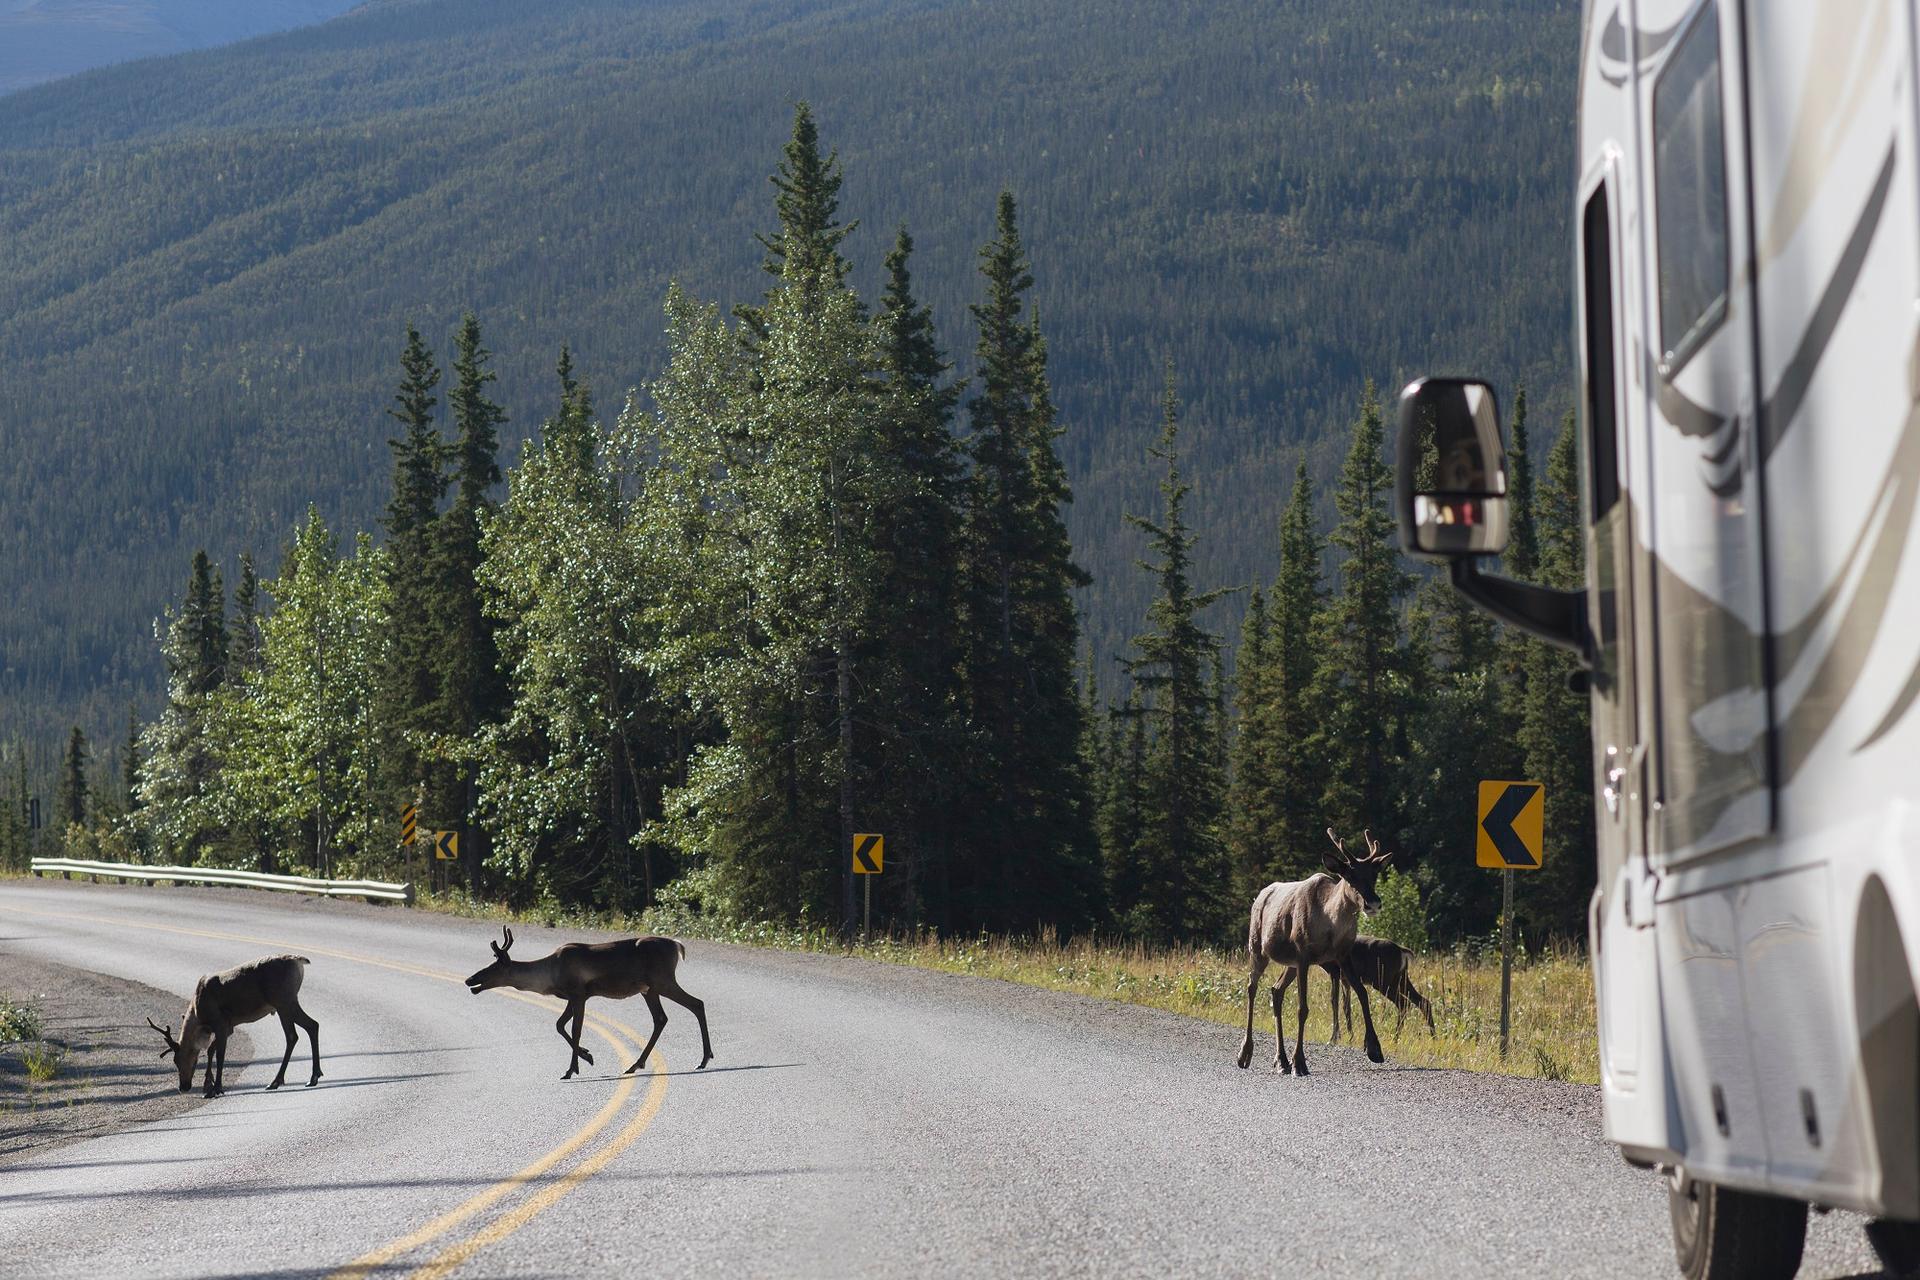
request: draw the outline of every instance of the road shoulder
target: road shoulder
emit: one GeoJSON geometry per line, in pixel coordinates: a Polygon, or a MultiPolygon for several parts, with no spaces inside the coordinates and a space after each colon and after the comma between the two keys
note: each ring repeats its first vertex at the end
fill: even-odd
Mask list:
{"type": "MultiPolygon", "coordinates": [[[[181,1114],[202,1104],[200,1093],[180,1094],[173,1064],[161,1057],[162,1043],[144,1022],[146,1018],[176,1026],[184,1005],[182,997],[135,982],[52,964],[14,952],[4,952],[0,975],[0,993],[37,1004],[45,1020],[44,1038],[64,1052],[57,1077],[42,1086],[29,1083],[19,1046],[0,1047],[0,1167],[66,1145],[181,1114]]],[[[237,1032],[229,1051],[229,1069],[252,1059],[252,1044],[237,1032]]]]}

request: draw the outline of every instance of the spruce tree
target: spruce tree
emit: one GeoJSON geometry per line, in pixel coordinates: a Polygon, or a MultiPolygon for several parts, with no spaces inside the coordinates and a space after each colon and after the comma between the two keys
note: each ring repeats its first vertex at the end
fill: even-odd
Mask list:
{"type": "Polygon", "coordinates": [[[1326,823],[1321,802],[1327,775],[1324,740],[1318,735],[1317,679],[1325,597],[1322,568],[1324,545],[1315,525],[1313,488],[1304,460],[1297,464],[1294,487],[1280,525],[1280,567],[1268,599],[1271,633],[1264,734],[1272,749],[1265,773],[1249,781],[1265,791],[1262,809],[1273,814],[1273,826],[1263,833],[1265,862],[1253,871],[1252,888],[1277,879],[1299,878],[1320,864],[1319,849],[1326,823]]]}
{"type": "Polygon", "coordinates": [[[1401,563],[1389,498],[1395,482],[1384,456],[1381,408],[1371,379],[1364,387],[1350,448],[1334,494],[1339,519],[1329,540],[1345,554],[1339,569],[1340,586],[1327,606],[1317,683],[1322,727],[1318,737],[1328,765],[1323,794],[1328,825],[1349,838],[1367,826],[1382,831],[1395,814],[1400,764],[1392,752],[1393,735],[1406,713],[1400,605],[1413,580],[1401,563]]]}
{"type": "Polygon", "coordinates": [[[980,252],[986,298],[970,308],[978,328],[979,392],[969,400],[971,479],[967,491],[962,540],[962,674],[966,709],[982,745],[971,757],[967,865],[954,874],[963,915],[995,929],[1029,928],[1044,915],[1071,930],[1094,916],[1098,885],[1097,854],[1092,841],[1090,801],[1076,748],[1081,733],[1072,670],[1078,630],[1070,592],[1091,580],[1073,562],[1062,510],[1072,495],[1055,445],[1060,434],[1048,381],[1046,343],[1025,310],[1024,295],[1034,284],[1011,193],[1001,193],[994,237],[980,252]]]}
{"type": "Polygon", "coordinates": [[[1273,644],[1265,594],[1257,586],[1252,592],[1237,653],[1234,697],[1237,726],[1230,757],[1227,838],[1235,898],[1248,898],[1267,882],[1270,842],[1281,821],[1278,790],[1271,784],[1287,745],[1277,736],[1273,644]]]}
{"type": "Polygon", "coordinates": [[[969,744],[959,715],[957,593],[953,570],[959,541],[962,464],[951,423],[962,389],[946,379],[950,366],[939,348],[930,311],[913,293],[911,266],[913,242],[904,225],[885,259],[886,285],[874,324],[879,384],[871,446],[874,467],[896,477],[894,502],[872,512],[870,536],[879,552],[881,623],[857,659],[867,673],[869,714],[861,718],[861,755],[873,761],[869,806],[893,825],[900,838],[888,844],[903,873],[876,886],[897,917],[951,924],[948,901],[954,842],[951,815],[969,744]]]}
{"type": "MultiPolygon", "coordinates": [[[[440,624],[436,731],[459,743],[471,742],[481,728],[498,721],[506,700],[494,635],[495,621],[485,612],[476,580],[481,557],[481,518],[493,510],[492,492],[500,482],[498,429],[505,420],[504,410],[487,396],[487,386],[496,380],[476,317],[466,314],[455,337],[454,384],[447,401],[457,436],[452,449],[454,498],[451,507],[435,524],[437,559],[433,592],[440,624]]],[[[459,763],[441,802],[457,812],[470,890],[480,892],[485,855],[483,832],[469,821],[477,798],[472,764],[459,763]]]]}
{"type": "Polygon", "coordinates": [[[89,788],[87,768],[90,758],[87,740],[81,728],[76,724],[71,730],[63,759],[61,781],[56,802],[55,815],[58,828],[63,834],[72,827],[85,827],[88,813],[89,788]]]}
{"type": "MultiPolygon", "coordinates": [[[[1525,693],[1519,732],[1527,776],[1546,785],[1546,855],[1542,870],[1519,878],[1516,907],[1531,928],[1565,937],[1579,937],[1584,926],[1584,912],[1594,884],[1593,778],[1589,696],[1568,686],[1579,665],[1572,654],[1543,643],[1533,643],[1527,652],[1525,693]]],[[[1548,456],[1538,506],[1540,541],[1539,577],[1546,586],[1577,591],[1585,586],[1585,529],[1580,506],[1577,429],[1570,411],[1548,456]]]]}
{"type": "Polygon", "coordinates": [[[1142,691],[1142,713],[1152,733],[1144,780],[1144,819],[1135,854],[1142,879],[1137,900],[1113,903],[1114,909],[1159,939],[1187,938],[1218,932],[1223,920],[1229,878],[1220,827],[1225,788],[1218,750],[1217,687],[1213,680],[1220,639],[1197,622],[1200,612],[1226,594],[1226,589],[1193,590],[1192,553],[1196,538],[1187,527],[1184,506],[1191,487],[1180,473],[1178,446],[1179,407],[1170,363],[1164,391],[1162,432],[1149,454],[1166,465],[1160,488],[1163,509],[1158,521],[1129,513],[1127,520],[1146,534],[1153,560],[1140,563],[1157,580],[1157,592],[1148,612],[1149,630],[1136,637],[1125,667],[1135,687],[1142,691]]]}
{"type": "MultiPolygon", "coordinates": [[[[775,204],[779,228],[771,235],[757,234],[756,239],[766,252],[762,270],[779,281],[796,283],[813,299],[844,287],[850,267],[838,247],[858,227],[858,222],[838,223],[838,194],[844,178],[836,152],[822,153],[817,125],[808,102],[796,103],[793,129],[778,169],[769,179],[777,192],[775,204]]],[[[767,336],[763,307],[743,304],[734,309],[742,324],[742,340],[751,351],[767,336]]]]}
{"type": "Polygon", "coordinates": [[[140,725],[134,708],[130,703],[127,715],[127,735],[122,747],[121,760],[121,801],[124,812],[130,815],[139,807],[138,792],[141,769],[140,725]]]}
{"type": "Polygon", "coordinates": [[[233,596],[233,619],[230,628],[227,682],[245,685],[260,672],[263,662],[258,593],[259,586],[251,552],[242,554],[240,562],[240,579],[233,596]]]}
{"type": "Polygon", "coordinates": [[[162,634],[161,653],[167,669],[168,696],[165,708],[143,735],[145,761],[139,794],[142,826],[167,858],[191,863],[214,848],[227,829],[218,811],[216,789],[221,764],[210,729],[213,699],[224,682],[229,658],[224,598],[207,554],[196,551],[184,599],[162,634]]]}
{"type": "MultiPolygon", "coordinates": [[[[438,558],[440,506],[447,492],[450,451],[434,419],[441,372],[419,331],[409,323],[401,355],[401,378],[387,415],[400,425],[400,433],[387,440],[393,459],[392,490],[383,520],[387,538],[387,591],[394,604],[387,623],[386,658],[380,676],[381,792],[391,810],[411,801],[430,778],[420,742],[438,729],[441,653],[446,640],[440,629],[451,611],[442,597],[438,558]]],[[[427,821],[453,821],[447,783],[442,776],[436,782],[427,821]]]]}

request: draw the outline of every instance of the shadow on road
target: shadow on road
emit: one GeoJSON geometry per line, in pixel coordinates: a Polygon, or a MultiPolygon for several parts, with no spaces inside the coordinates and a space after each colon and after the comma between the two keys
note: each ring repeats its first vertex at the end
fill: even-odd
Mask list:
{"type": "MultiPolygon", "coordinates": [[[[670,1078],[714,1076],[721,1073],[802,1068],[809,1064],[791,1062],[789,1063],[747,1064],[718,1067],[688,1068],[663,1072],[662,1076],[670,1078]]],[[[625,1072],[606,1076],[594,1076],[580,1075],[563,1082],[574,1085],[615,1083],[627,1077],[625,1072]]]]}

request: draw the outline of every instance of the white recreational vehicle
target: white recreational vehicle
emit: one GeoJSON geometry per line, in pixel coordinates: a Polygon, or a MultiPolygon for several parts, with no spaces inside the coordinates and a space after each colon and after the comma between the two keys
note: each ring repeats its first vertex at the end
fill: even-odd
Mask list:
{"type": "Polygon", "coordinates": [[[1499,616],[1584,655],[1592,705],[1599,871],[1589,916],[1607,1133],[1628,1159],[1669,1179],[1675,1249],[1688,1276],[1790,1277],[1798,1267],[1809,1206],[1859,1210],[1889,1271],[1920,1271],[1920,1012],[1920,392],[1920,14],[1909,0],[1586,0],[1579,84],[1579,162],[1574,228],[1587,580],[1585,592],[1552,592],[1480,574],[1474,558],[1505,543],[1504,463],[1491,388],[1480,382],[1421,380],[1401,397],[1400,512],[1408,550],[1450,562],[1455,583],[1499,616]]]}

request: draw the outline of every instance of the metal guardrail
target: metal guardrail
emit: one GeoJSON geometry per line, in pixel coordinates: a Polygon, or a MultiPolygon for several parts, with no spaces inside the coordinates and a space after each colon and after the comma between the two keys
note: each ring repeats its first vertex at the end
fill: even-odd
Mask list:
{"type": "Polygon", "coordinates": [[[32,858],[31,869],[34,874],[77,874],[153,882],[203,883],[321,894],[327,896],[354,897],[412,902],[412,885],[360,880],[332,880],[211,868],[143,865],[58,858],[32,858]]]}

